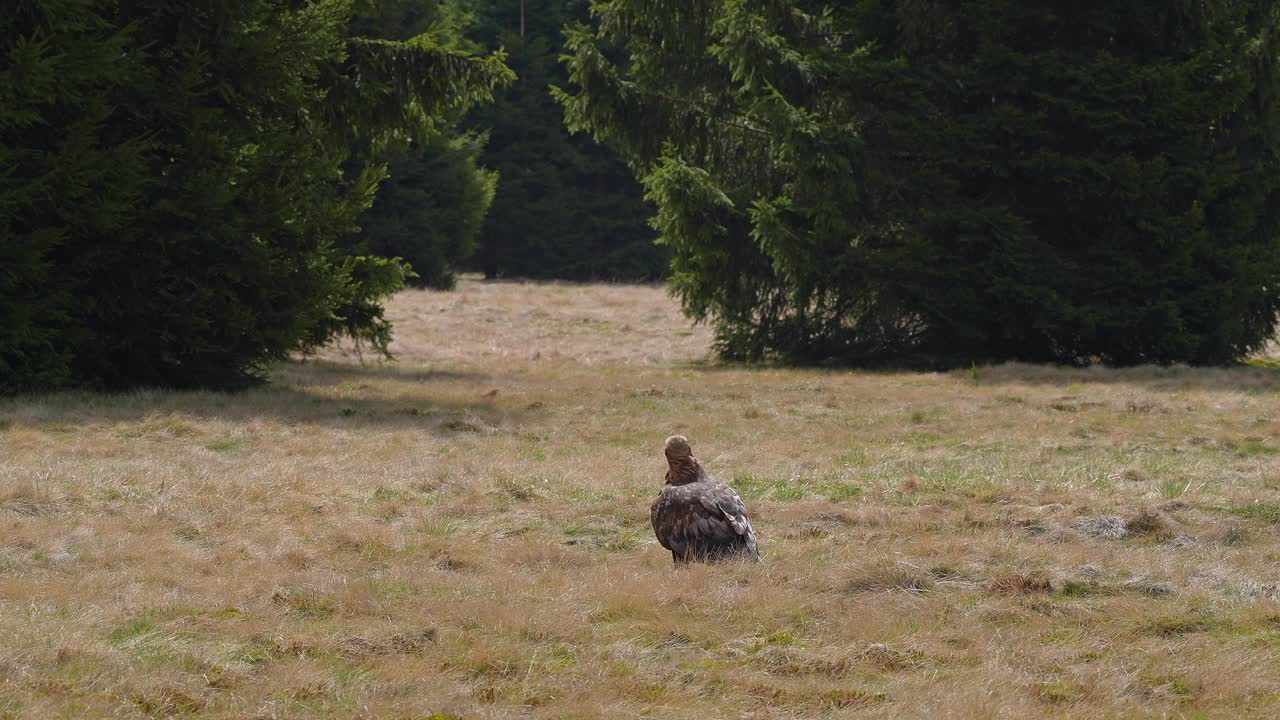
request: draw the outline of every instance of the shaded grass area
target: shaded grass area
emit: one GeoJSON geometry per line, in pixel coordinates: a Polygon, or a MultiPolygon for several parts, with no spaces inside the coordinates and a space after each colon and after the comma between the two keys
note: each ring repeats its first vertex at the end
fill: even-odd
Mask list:
{"type": "Polygon", "coordinates": [[[655,342],[672,324],[673,309],[659,288],[467,285],[461,294],[407,293],[392,308],[404,333],[400,365],[359,366],[331,357],[281,367],[271,386],[236,395],[148,392],[116,396],[71,394],[0,401],[0,717],[387,718],[571,717],[1273,717],[1280,708],[1280,455],[1280,374],[1269,368],[1094,371],[1004,366],[948,374],[864,373],[701,366],[655,342]],[[662,482],[662,438],[686,433],[708,470],[740,490],[760,532],[766,565],[696,566],[675,572],[648,527],[648,504],[662,482]],[[513,327],[521,350],[494,346],[494,326],[513,327]],[[531,301],[550,308],[519,322],[531,301]]]}

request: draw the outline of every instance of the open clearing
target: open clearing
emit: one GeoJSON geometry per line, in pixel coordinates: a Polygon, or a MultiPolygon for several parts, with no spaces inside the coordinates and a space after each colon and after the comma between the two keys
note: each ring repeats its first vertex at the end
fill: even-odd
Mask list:
{"type": "Polygon", "coordinates": [[[406,292],[394,299],[398,363],[361,365],[344,350],[278,369],[271,385],[242,394],[148,392],[119,396],[68,394],[0,402],[0,717],[400,718],[743,717],[1276,717],[1280,707],[1280,371],[1266,368],[1079,370],[1008,366],[942,374],[724,368],[705,362],[709,332],[689,326],[660,287],[464,283],[456,293],[406,292]],[[686,433],[708,470],[739,488],[752,512],[767,565],[698,566],[676,572],[649,530],[647,508],[663,477],[662,440],[673,432],[686,433]]]}

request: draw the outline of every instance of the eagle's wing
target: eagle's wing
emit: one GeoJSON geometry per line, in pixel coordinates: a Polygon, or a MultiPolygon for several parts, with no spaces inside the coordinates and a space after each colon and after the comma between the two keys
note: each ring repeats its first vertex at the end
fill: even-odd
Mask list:
{"type": "Polygon", "coordinates": [[[663,490],[653,502],[651,506],[651,523],[656,536],[660,544],[665,548],[675,553],[679,553],[676,547],[673,547],[674,532],[674,515],[671,511],[672,499],[667,491],[670,486],[664,486],[663,490]]]}
{"type": "Polygon", "coordinates": [[[702,504],[710,511],[720,513],[736,535],[740,537],[742,541],[756,560],[760,561],[755,534],[743,502],[739,494],[732,488],[717,481],[714,485],[714,490],[703,495],[701,499],[702,504]]]}
{"type": "Polygon", "coordinates": [[[729,487],[717,482],[701,482],[678,486],[666,486],[651,507],[651,521],[659,542],[679,560],[695,556],[717,556],[746,550],[758,560],[755,536],[740,497],[729,487]]]}
{"type": "Polygon", "coordinates": [[[701,495],[699,499],[702,506],[714,516],[718,514],[728,522],[734,533],[738,535],[744,535],[751,531],[750,523],[743,503],[738,493],[728,486],[721,483],[716,483],[712,490],[701,495]]]}

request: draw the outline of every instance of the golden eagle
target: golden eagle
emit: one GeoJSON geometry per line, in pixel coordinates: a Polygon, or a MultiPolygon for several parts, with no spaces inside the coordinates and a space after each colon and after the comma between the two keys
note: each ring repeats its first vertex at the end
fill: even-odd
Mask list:
{"type": "Polygon", "coordinates": [[[714,561],[739,557],[750,557],[761,563],[755,535],[742,500],[736,491],[708,475],[701,465],[693,456],[687,438],[673,435],[665,441],[665,454],[669,465],[663,489],[651,506],[651,521],[659,543],[671,552],[676,565],[694,561],[714,561]]]}

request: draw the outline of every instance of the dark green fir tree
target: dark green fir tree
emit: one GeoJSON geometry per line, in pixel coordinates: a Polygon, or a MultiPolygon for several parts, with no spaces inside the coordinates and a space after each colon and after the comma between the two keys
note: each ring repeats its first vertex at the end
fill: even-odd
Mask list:
{"type": "Polygon", "coordinates": [[[6,9],[0,24],[0,257],[0,365],[3,390],[18,390],[73,385],[114,388],[149,386],[235,388],[260,377],[271,362],[344,333],[385,350],[390,330],[379,301],[401,285],[405,271],[398,261],[352,253],[337,244],[371,201],[384,171],[377,152],[407,137],[422,137],[511,78],[498,57],[479,58],[424,37],[402,42],[371,40],[350,34],[353,0],[203,0],[175,4],[148,0],[28,0],[6,9]]]}
{"type": "MultiPolygon", "coordinates": [[[[461,112],[440,119],[420,138],[401,137],[387,149],[387,178],[381,182],[374,204],[360,217],[360,231],[344,238],[341,244],[354,250],[406,261],[413,270],[408,283],[442,289],[453,287],[459,267],[475,250],[477,237],[494,197],[498,174],[481,166],[486,134],[460,128],[461,112]]],[[[426,35],[439,47],[466,52],[479,49],[465,37],[465,29],[472,17],[464,0],[383,0],[369,8],[369,14],[356,19],[352,28],[358,35],[400,41],[426,35]]]]}
{"type": "Polygon", "coordinates": [[[1238,360],[1271,338],[1280,308],[1280,189],[1276,3],[1197,0],[1117,2],[1065,0],[860,0],[844,3],[797,0],[611,0],[594,3],[594,21],[574,28],[569,43],[571,82],[561,97],[569,123],[607,141],[629,159],[658,208],[657,224],[673,255],[673,286],[691,315],[714,321],[721,352],[731,358],[777,357],[806,362],[958,364],[994,360],[1223,363],[1238,360]]]}
{"type": "Polygon", "coordinates": [[[558,58],[563,51],[563,25],[587,17],[588,4],[580,0],[488,0],[476,3],[471,35],[480,46],[505,49],[518,80],[499,94],[496,102],[471,112],[468,125],[489,135],[481,163],[499,172],[498,192],[481,232],[477,252],[467,265],[492,277],[554,278],[576,280],[655,280],[665,276],[668,259],[665,249],[654,244],[656,234],[647,223],[654,210],[643,201],[643,190],[614,150],[598,145],[586,134],[571,135],[564,125],[563,114],[551,96],[552,87],[567,80],[558,58]]]}

